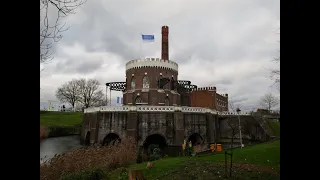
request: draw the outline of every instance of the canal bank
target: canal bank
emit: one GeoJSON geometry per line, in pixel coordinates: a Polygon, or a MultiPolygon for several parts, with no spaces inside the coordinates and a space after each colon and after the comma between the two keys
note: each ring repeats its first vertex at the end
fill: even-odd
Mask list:
{"type": "MultiPolygon", "coordinates": [[[[57,137],[73,135],[79,135],[80,133],[83,113],[81,112],[71,112],[51,111],[40,111],[40,130],[41,132],[41,128],[45,129],[45,136],[43,137],[57,137]]],[[[42,135],[41,133],[40,136],[42,135]]]]}
{"type": "Polygon", "coordinates": [[[74,135],[80,135],[81,128],[81,124],[77,124],[79,125],[69,126],[58,125],[47,127],[45,127],[48,132],[47,138],[48,137],[60,137],[74,135]]]}
{"type": "Polygon", "coordinates": [[[80,145],[80,136],[78,135],[69,135],[71,136],[53,137],[44,139],[41,141],[40,142],[40,163],[42,163],[47,160],[48,161],[49,160],[56,155],[57,155],[82,147],[82,145],[80,145]]]}

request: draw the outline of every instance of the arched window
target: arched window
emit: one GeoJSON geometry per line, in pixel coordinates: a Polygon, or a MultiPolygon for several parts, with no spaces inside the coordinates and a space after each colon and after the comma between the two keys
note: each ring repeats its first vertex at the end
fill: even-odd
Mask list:
{"type": "Polygon", "coordinates": [[[131,79],[131,89],[134,90],[135,88],[135,84],[136,86],[135,82],[135,78],[133,76],[131,79]]]}
{"type": "Polygon", "coordinates": [[[163,84],[162,86],[163,82],[163,79],[161,78],[163,78],[161,74],[158,78],[158,89],[163,89],[163,84]]]}
{"type": "Polygon", "coordinates": [[[143,87],[144,89],[148,89],[150,86],[149,78],[146,76],[144,76],[143,81],[143,87]]]}
{"type": "Polygon", "coordinates": [[[139,104],[142,103],[142,100],[140,96],[137,96],[135,100],[135,104],[139,104]]]}
{"type": "Polygon", "coordinates": [[[127,78],[126,76],[126,81],[124,82],[126,82],[125,86],[125,90],[128,90],[128,83],[127,78]]]}
{"type": "Polygon", "coordinates": [[[171,79],[171,85],[170,83],[171,87],[170,86],[171,90],[175,90],[175,82],[173,76],[171,79]]]}
{"type": "Polygon", "coordinates": [[[165,106],[170,106],[170,102],[168,97],[166,97],[164,102],[165,104],[165,106]]]}

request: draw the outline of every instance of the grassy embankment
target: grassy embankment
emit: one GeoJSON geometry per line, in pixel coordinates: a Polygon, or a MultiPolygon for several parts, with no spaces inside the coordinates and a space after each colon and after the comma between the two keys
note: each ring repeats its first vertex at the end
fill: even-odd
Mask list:
{"type": "Polygon", "coordinates": [[[81,112],[64,112],[44,111],[40,111],[40,139],[46,137],[50,137],[65,136],[70,135],[79,134],[82,120],[82,117],[83,113],[81,112]]]}
{"type": "Polygon", "coordinates": [[[280,137],[280,123],[275,120],[267,120],[268,128],[267,130],[269,135],[271,136],[280,137]]]}
{"type": "MultiPolygon", "coordinates": [[[[155,179],[167,180],[172,179],[190,180],[199,179],[223,179],[225,174],[225,167],[224,163],[225,157],[224,152],[213,154],[196,157],[184,157],[166,158],[159,160],[153,162],[153,167],[149,169],[146,168],[147,163],[135,164],[127,167],[123,167],[113,170],[100,164],[100,173],[103,172],[104,179],[113,180],[128,180],[127,173],[130,170],[142,170],[143,173],[148,180],[155,179]]],[[[232,179],[280,179],[280,140],[246,147],[243,149],[233,149],[233,162],[232,179]]],[[[63,180],[74,180],[87,179],[92,171],[88,171],[75,172],[64,177],[63,180]]],[[[84,156],[84,158],[95,158],[93,157],[88,157],[84,156]]],[[[122,156],[127,156],[124,154],[118,155],[122,156]]],[[[230,158],[227,159],[230,163],[230,158]]]]}

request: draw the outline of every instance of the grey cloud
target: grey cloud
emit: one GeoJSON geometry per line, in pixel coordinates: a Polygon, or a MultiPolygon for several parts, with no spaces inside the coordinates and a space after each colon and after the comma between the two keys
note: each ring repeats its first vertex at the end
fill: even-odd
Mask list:
{"type": "Polygon", "coordinates": [[[103,60],[84,57],[70,57],[54,46],[55,57],[57,61],[47,67],[44,75],[48,78],[53,74],[60,74],[71,75],[75,73],[91,74],[95,72],[95,77],[102,83],[114,81],[124,81],[124,66],[126,62],[140,56],[139,48],[141,41],[140,33],[155,33],[156,42],[145,46],[146,55],[159,55],[161,44],[161,25],[169,25],[169,55],[171,59],[179,63],[179,79],[190,80],[198,86],[216,86],[219,93],[230,93],[234,99],[243,99],[242,103],[250,109],[270,87],[273,83],[268,78],[268,73],[265,66],[267,59],[271,60],[278,55],[279,45],[275,40],[265,41],[276,32],[280,14],[278,0],[263,1],[250,0],[244,1],[213,1],[205,0],[197,2],[187,0],[168,3],[161,1],[148,2],[144,1],[134,1],[124,0],[120,2],[108,0],[90,0],[81,7],[76,14],[64,20],[71,28],[63,34],[63,39],[55,46],[66,45],[70,47],[76,43],[84,46],[87,53],[103,52],[117,56],[115,62],[107,61],[108,67],[102,68],[103,60]],[[247,67],[248,71],[238,72],[236,67],[230,65],[235,64],[240,65],[244,61],[256,61],[257,67],[247,67]],[[220,73],[222,68],[229,68],[230,73],[220,73]],[[118,64],[117,71],[110,69],[113,64],[118,64]],[[192,61],[201,62],[196,66],[192,61]],[[183,71],[181,67],[188,69],[183,71]]]}
{"type": "Polygon", "coordinates": [[[81,73],[86,74],[91,73],[100,68],[103,63],[103,60],[101,59],[96,59],[94,60],[90,59],[76,58],[69,58],[69,59],[63,62],[63,61],[58,62],[55,67],[55,72],[60,73],[68,74],[69,73],[81,73]]]}

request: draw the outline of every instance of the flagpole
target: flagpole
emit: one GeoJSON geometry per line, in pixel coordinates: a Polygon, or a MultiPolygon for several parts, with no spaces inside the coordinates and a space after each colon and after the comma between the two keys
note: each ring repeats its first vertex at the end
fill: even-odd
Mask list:
{"type": "Polygon", "coordinates": [[[140,53],[139,51],[140,59],[142,59],[142,33],[140,33],[141,36],[140,39],[141,37],[140,42],[140,51],[139,49],[140,53]]]}

